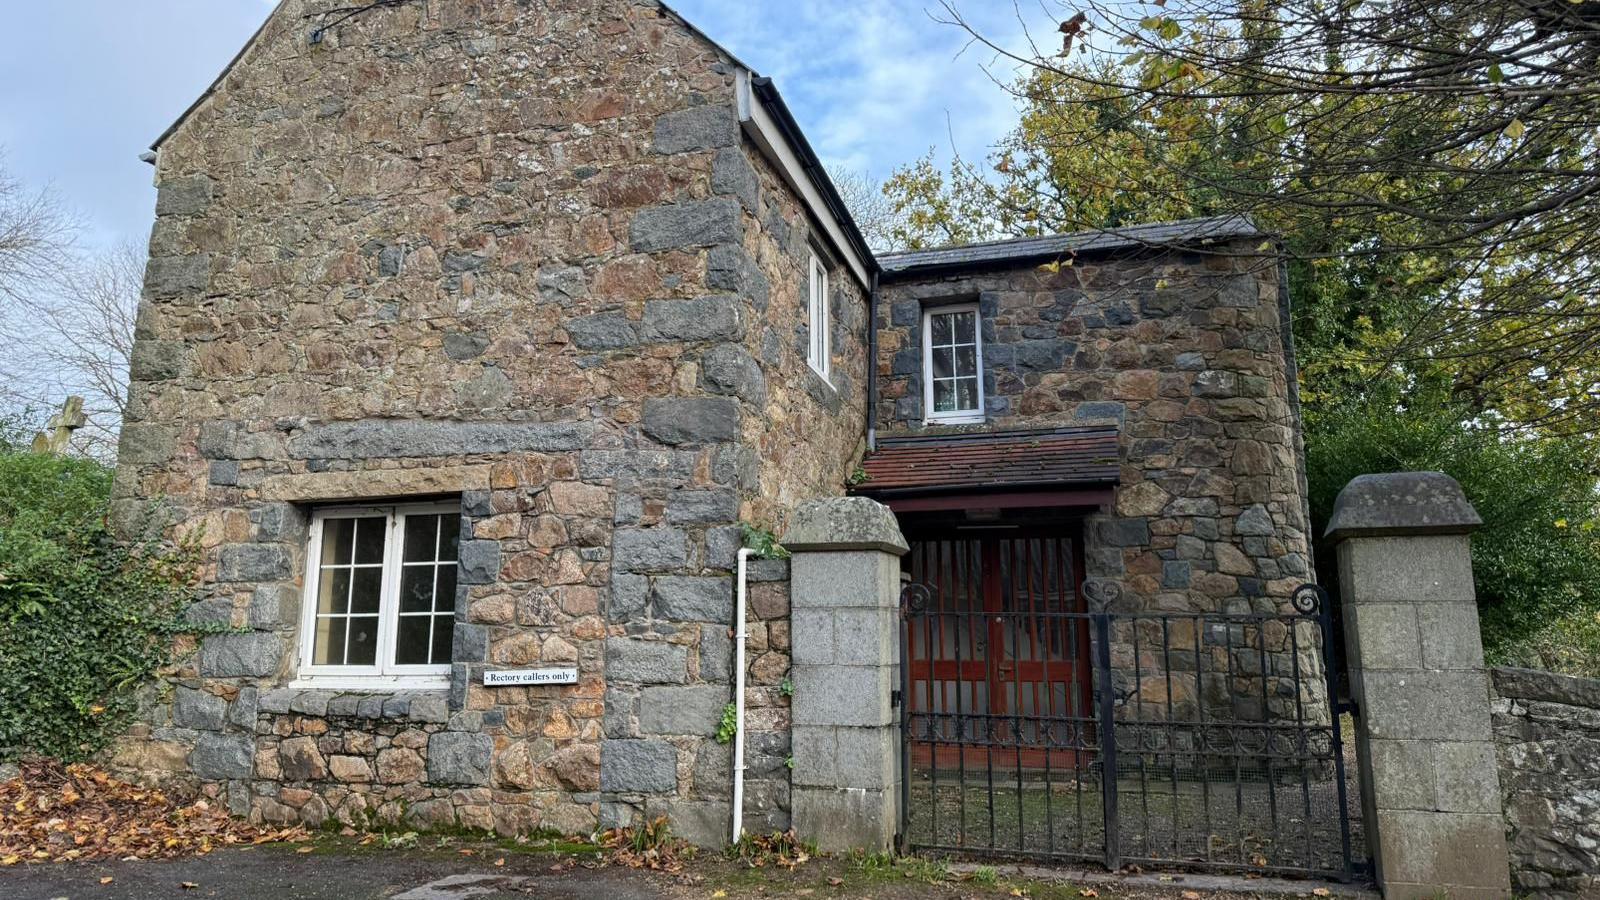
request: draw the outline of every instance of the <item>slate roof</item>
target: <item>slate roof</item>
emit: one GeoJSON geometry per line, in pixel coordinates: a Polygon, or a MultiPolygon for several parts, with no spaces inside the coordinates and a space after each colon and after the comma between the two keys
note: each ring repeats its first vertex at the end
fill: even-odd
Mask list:
{"type": "Polygon", "coordinates": [[[989,433],[883,439],[862,465],[869,479],[855,489],[856,493],[875,495],[984,489],[1042,489],[1115,485],[1120,479],[1117,427],[1084,427],[989,433]]]}
{"type": "Polygon", "coordinates": [[[929,250],[879,254],[877,259],[887,277],[929,270],[971,268],[1003,263],[1060,258],[1068,255],[1156,247],[1193,246],[1221,240],[1265,236],[1247,216],[1229,215],[1077,232],[1065,234],[979,243],[929,250]]]}

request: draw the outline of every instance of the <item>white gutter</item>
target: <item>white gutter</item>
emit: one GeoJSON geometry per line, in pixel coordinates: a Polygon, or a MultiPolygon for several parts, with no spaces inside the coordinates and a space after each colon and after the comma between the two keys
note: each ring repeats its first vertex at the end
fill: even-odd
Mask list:
{"type": "Polygon", "coordinates": [[[821,192],[806,173],[806,165],[784,134],[783,130],[755,93],[752,79],[756,76],[749,69],[739,69],[736,77],[738,114],[742,128],[797,194],[818,223],[834,250],[863,289],[869,289],[875,264],[861,257],[846,234],[845,228],[831,212],[821,192]]]}
{"type": "Polygon", "coordinates": [[[750,548],[741,548],[737,555],[737,582],[734,668],[736,724],[734,736],[732,819],[731,843],[736,846],[743,837],[742,811],[744,794],[745,749],[746,644],[747,638],[746,615],[747,595],[747,560],[755,553],[750,548]]]}

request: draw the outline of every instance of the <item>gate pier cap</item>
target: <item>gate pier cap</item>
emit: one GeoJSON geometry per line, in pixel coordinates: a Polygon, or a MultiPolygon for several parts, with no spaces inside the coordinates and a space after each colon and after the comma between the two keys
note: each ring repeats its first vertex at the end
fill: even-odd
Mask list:
{"type": "Polygon", "coordinates": [[[1456,480],[1440,472],[1408,472],[1402,473],[1361,475],[1352,480],[1339,494],[1325,533],[1326,538],[1336,542],[1355,537],[1467,534],[1482,524],[1482,520],[1470,503],[1456,480]]]}

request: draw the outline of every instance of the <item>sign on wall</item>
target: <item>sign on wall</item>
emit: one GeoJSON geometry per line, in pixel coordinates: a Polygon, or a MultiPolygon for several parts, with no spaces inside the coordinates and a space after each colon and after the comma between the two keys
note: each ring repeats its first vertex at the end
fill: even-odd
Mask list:
{"type": "Polygon", "coordinates": [[[484,671],[483,684],[490,687],[504,686],[551,685],[577,684],[579,672],[577,668],[551,668],[547,669],[484,671]]]}

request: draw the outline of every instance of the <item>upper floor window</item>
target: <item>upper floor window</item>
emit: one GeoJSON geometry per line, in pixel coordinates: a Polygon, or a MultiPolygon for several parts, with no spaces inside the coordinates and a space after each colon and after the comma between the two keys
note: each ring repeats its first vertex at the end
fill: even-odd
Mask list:
{"type": "Polygon", "coordinates": [[[927,421],[941,423],[982,423],[983,419],[982,353],[978,308],[974,303],[925,310],[923,323],[924,399],[927,421]]]}
{"type": "Polygon", "coordinates": [[[350,687],[443,687],[448,685],[454,627],[461,510],[454,503],[386,507],[326,509],[315,512],[311,524],[303,607],[300,677],[311,682],[348,682],[350,687]]]}
{"type": "Polygon", "coordinates": [[[811,368],[826,380],[830,375],[831,333],[829,294],[829,277],[827,269],[819,255],[814,251],[809,255],[808,276],[808,318],[809,340],[807,358],[811,368]]]}

